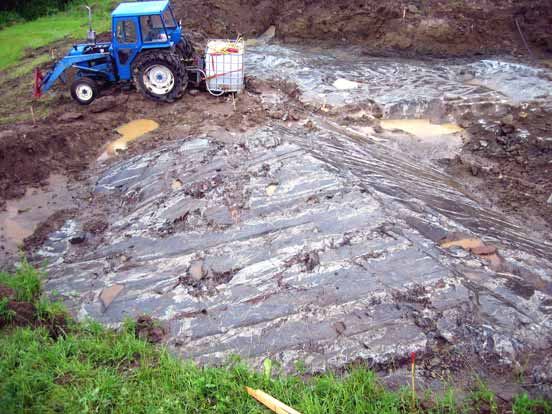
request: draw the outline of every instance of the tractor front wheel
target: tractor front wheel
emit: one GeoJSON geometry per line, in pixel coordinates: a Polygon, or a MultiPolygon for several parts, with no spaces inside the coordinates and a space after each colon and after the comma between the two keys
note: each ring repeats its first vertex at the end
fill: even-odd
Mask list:
{"type": "Polygon", "coordinates": [[[88,105],[94,101],[98,97],[99,91],[96,81],[90,78],[86,77],[82,77],[73,81],[71,88],[71,94],[72,98],[82,105],[88,105]]]}
{"type": "Polygon", "coordinates": [[[138,90],[145,96],[151,99],[168,102],[172,102],[181,97],[187,86],[188,82],[188,78],[187,73],[177,54],[170,50],[156,50],[140,54],[135,60],[132,66],[132,70],[134,82],[138,90]]]}

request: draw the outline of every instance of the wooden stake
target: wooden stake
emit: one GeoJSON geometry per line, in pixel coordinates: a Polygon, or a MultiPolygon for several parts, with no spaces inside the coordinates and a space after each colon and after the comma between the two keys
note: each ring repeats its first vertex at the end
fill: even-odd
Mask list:
{"type": "Polygon", "coordinates": [[[36,120],[34,112],[32,105],[31,104],[30,109],[31,113],[34,126],[35,124],[36,126],[36,120]]]}
{"type": "Polygon", "coordinates": [[[255,390],[249,387],[245,387],[248,394],[277,414],[302,414],[266,393],[260,390],[255,390]]]}

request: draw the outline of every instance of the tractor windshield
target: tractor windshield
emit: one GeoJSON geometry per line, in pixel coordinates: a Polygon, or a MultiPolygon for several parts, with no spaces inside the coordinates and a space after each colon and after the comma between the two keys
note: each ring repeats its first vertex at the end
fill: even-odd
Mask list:
{"type": "Polygon", "coordinates": [[[164,25],[160,15],[151,15],[149,16],[140,16],[140,23],[142,34],[142,39],[144,43],[155,42],[164,42],[168,40],[164,25]]]}
{"type": "Polygon", "coordinates": [[[116,39],[119,44],[132,44],[136,43],[137,39],[136,26],[133,20],[118,20],[116,28],[116,39]]]}
{"type": "Polygon", "coordinates": [[[171,10],[170,7],[167,7],[164,12],[163,15],[163,20],[165,24],[167,29],[173,29],[177,27],[177,25],[171,10]]]}

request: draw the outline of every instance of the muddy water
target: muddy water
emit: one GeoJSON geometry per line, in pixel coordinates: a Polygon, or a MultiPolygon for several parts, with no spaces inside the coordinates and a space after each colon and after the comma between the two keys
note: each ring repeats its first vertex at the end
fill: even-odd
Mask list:
{"type": "Polygon", "coordinates": [[[0,244],[3,248],[0,251],[0,264],[7,260],[17,256],[19,250],[25,238],[32,235],[37,225],[44,221],[57,210],[74,207],[74,203],[67,187],[67,180],[64,176],[58,175],[50,176],[46,187],[38,189],[28,189],[26,193],[22,198],[15,200],[8,200],[5,212],[0,212],[0,244]]]}
{"type": "Polygon", "coordinates": [[[155,130],[159,127],[158,123],[152,120],[146,119],[138,119],[123,125],[115,130],[122,136],[121,137],[108,144],[105,150],[99,158],[99,161],[106,159],[116,154],[117,152],[126,150],[129,143],[145,135],[146,134],[155,130]]]}
{"type": "Polygon", "coordinates": [[[396,129],[404,131],[421,138],[428,138],[457,133],[463,131],[463,128],[451,123],[441,124],[433,124],[427,119],[395,119],[393,120],[383,120],[381,123],[381,127],[385,129],[392,130],[396,129]]]}

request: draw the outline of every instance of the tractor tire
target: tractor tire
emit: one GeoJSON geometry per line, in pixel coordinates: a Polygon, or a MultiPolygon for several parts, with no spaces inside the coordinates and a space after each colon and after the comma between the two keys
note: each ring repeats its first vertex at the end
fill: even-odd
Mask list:
{"type": "Polygon", "coordinates": [[[177,50],[180,54],[183,60],[187,60],[192,59],[195,52],[195,50],[189,39],[186,36],[182,35],[181,40],[176,45],[177,50]]]}
{"type": "Polygon", "coordinates": [[[133,79],[137,89],[146,97],[157,101],[172,102],[180,98],[183,94],[188,84],[188,76],[184,66],[181,62],[180,56],[172,50],[154,50],[140,53],[132,64],[132,69],[133,79]]]}
{"type": "Polygon", "coordinates": [[[81,77],[74,80],[71,85],[70,89],[72,98],[80,104],[83,105],[88,105],[92,103],[99,95],[99,90],[98,85],[94,79],[87,77],[81,77]]]}

